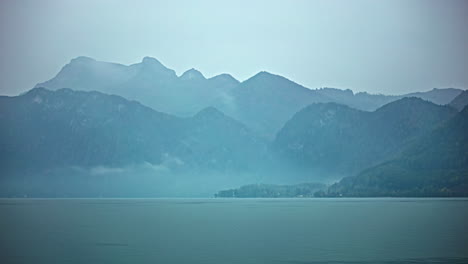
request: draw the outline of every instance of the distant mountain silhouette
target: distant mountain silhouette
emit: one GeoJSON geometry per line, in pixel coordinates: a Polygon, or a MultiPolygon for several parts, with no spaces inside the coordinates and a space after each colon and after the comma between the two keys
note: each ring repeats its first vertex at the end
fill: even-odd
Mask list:
{"type": "Polygon", "coordinates": [[[371,94],[364,92],[354,94],[351,90],[342,90],[334,88],[324,88],[316,90],[325,95],[333,99],[333,102],[343,104],[357,109],[369,111],[373,111],[382,106],[391,102],[407,97],[415,97],[432,102],[436,104],[443,105],[449,104],[455,97],[462,93],[463,90],[452,88],[445,88],[441,89],[435,88],[429,91],[423,92],[410,93],[401,95],[393,95],[371,94]]]}
{"type": "Polygon", "coordinates": [[[43,87],[53,90],[64,88],[70,88],[74,90],[93,91],[98,91],[109,94],[119,95],[132,100],[136,100],[156,110],[180,116],[191,116],[202,109],[222,100],[226,97],[225,93],[237,85],[238,81],[226,74],[207,79],[198,71],[193,69],[187,71],[179,77],[173,70],[167,68],[154,58],[146,57],[139,63],[127,66],[120,64],[97,61],[86,57],[78,57],[63,67],[56,77],[48,81],[36,85],[36,87],[43,87]]]}
{"type": "Polygon", "coordinates": [[[462,93],[463,90],[454,88],[447,88],[441,89],[435,88],[431,90],[426,92],[418,92],[406,94],[403,96],[408,97],[417,97],[425,100],[430,101],[436,104],[443,105],[449,104],[455,97],[462,93]]]}
{"type": "Polygon", "coordinates": [[[320,102],[334,102],[362,110],[372,111],[387,103],[409,96],[414,96],[429,100],[438,104],[447,104],[462,91],[457,89],[435,89],[431,91],[398,96],[375,95],[364,93],[355,94],[350,90],[342,90],[330,88],[311,90],[283,77],[265,72],[261,72],[241,83],[228,74],[223,74],[207,79],[198,70],[190,69],[178,77],[173,70],[169,69],[154,58],[146,57],[139,63],[127,66],[120,64],[97,61],[86,57],[78,57],[63,67],[61,71],[52,79],[36,86],[55,90],[63,88],[70,88],[74,90],[95,91],[111,94],[119,95],[131,100],[136,100],[158,111],[184,117],[192,116],[202,109],[208,107],[213,106],[230,116],[240,121],[265,138],[272,140],[287,120],[304,107],[310,104],[320,102]]]}
{"type": "Polygon", "coordinates": [[[370,94],[365,92],[355,93],[351,90],[343,90],[335,88],[321,88],[316,90],[317,92],[330,98],[333,98],[333,102],[340,104],[346,105],[356,109],[367,111],[373,111],[382,106],[393,101],[403,98],[405,96],[393,96],[378,94],[370,94]]]}

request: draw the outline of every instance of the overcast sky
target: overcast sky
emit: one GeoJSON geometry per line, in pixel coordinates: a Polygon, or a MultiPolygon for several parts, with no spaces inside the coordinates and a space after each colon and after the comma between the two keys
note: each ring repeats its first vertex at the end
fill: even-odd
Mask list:
{"type": "Polygon", "coordinates": [[[130,64],[138,62],[145,56],[153,56],[180,74],[193,66],[208,77],[225,72],[242,81],[263,70],[282,75],[309,88],[328,87],[348,88],[358,91],[391,94],[429,90],[435,87],[447,87],[468,88],[468,1],[282,1],[98,1],[92,0],[82,1],[26,1],[0,0],[0,94],[14,95],[30,89],[37,83],[50,79],[71,59],[80,55],[89,56],[99,60],[130,64]]]}

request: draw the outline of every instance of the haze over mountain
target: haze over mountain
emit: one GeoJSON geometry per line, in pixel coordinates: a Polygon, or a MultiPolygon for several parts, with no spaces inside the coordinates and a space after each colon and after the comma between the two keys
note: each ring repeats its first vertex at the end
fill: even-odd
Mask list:
{"type": "Polygon", "coordinates": [[[230,114],[265,137],[269,138],[273,138],[277,130],[281,128],[287,120],[293,116],[296,111],[312,103],[330,101],[331,99],[316,92],[293,82],[281,76],[268,73],[269,72],[261,72],[243,82],[231,92],[233,100],[233,105],[221,105],[221,109],[225,109],[226,113],[230,114]]]}
{"type": "MultiPolygon", "coordinates": [[[[466,104],[466,91],[450,88],[400,95],[377,95],[333,88],[310,89],[281,76],[262,71],[241,83],[228,74],[221,74],[208,79],[199,71],[192,68],[179,76],[154,58],[146,57],[139,63],[127,65],[97,61],[87,57],[78,57],[63,67],[57,76],[22,95],[13,97],[0,97],[0,122],[5,129],[0,130],[0,164],[2,171],[0,195],[11,196],[23,195],[44,196],[189,196],[210,195],[220,190],[256,183],[291,185],[307,182],[333,183],[346,176],[375,177],[372,166],[389,174],[394,167],[379,166],[403,156],[412,145],[426,137],[445,122],[452,119],[466,104]]],[[[342,193],[331,188],[320,195],[355,194],[348,185],[342,193]]],[[[452,124],[452,129],[459,130],[463,128],[452,124]]],[[[433,136],[434,140],[443,141],[442,137],[433,136]]],[[[407,167],[396,172],[411,171],[407,167]]],[[[341,184],[351,181],[346,178],[341,184]]],[[[363,191],[356,195],[366,195],[363,191]]]]}
{"type": "MultiPolygon", "coordinates": [[[[11,196],[23,195],[44,196],[114,196],[209,195],[219,190],[257,182],[264,183],[295,184],[302,182],[328,182],[361,172],[374,176],[368,168],[408,153],[406,149],[429,135],[440,125],[458,114],[454,108],[435,104],[418,98],[404,98],[390,103],[372,112],[359,110],[336,103],[313,103],[295,114],[283,104],[286,93],[290,92],[291,104],[306,104],[308,100],[327,100],[317,90],[313,92],[282,77],[262,72],[234,88],[233,94],[243,102],[241,107],[253,116],[239,116],[255,128],[255,120],[269,120],[270,115],[264,113],[274,109],[293,116],[278,133],[270,147],[261,134],[230,117],[213,107],[208,107],[189,117],[180,117],[156,111],[135,101],[94,91],[74,91],[70,89],[48,90],[44,88],[36,88],[22,95],[14,97],[0,97],[0,122],[4,128],[0,133],[0,165],[2,169],[2,195],[11,196]],[[269,94],[263,102],[259,94],[269,94]]],[[[446,126],[456,139],[461,137],[464,119],[459,117],[446,126]]],[[[182,76],[180,81],[205,80],[200,73],[192,70],[182,76]]],[[[442,135],[430,137],[435,147],[445,143],[442,135]]],[[[467,158],[464,152],[453,152],[453,160],[467,158]]],[[[354,191],[347,190],[344,194],[355,195],[354,191]]],[[[386,172],[386,164],[377,168],[386,172]]],[[[429,153],[429,145],[422,152],[429,153]]],[[[329,190],[328,196],[338,192],[329,190]]],[[[342,91],[321,89],[338,93],[342,91]]]]}
{"type": "Polygon", "coordinates": [[[225,74],[206,79],[201,73],[194,69],[190,69],[178,77],[174,71],[167,68],[156,59],[148,57],[143,58],[142,62],[127,66],[115,63],[102,62],[86,57],[78,57],[63,67],[56,77],[48,81],[36,85],[36,87],[43,87],[53,90],[64,88],[70,88],[75,90],[94,91],[119,95],[129,99],[136,100],[156,110],[181,116],[190,116],[203,109],[226,97],[225,93],[240,83],[230,75],[225,74]]]}
{"type": "Polygon", "coordinates": [[[223,74],[207,79],[198,70],[190,69],[178,77],[173,70],[167,68],[154,58],[146,57],[141,62],[127,66],[121,64],[102,62],[86,57],[78,57],[63,67],[61,71],[51,80],[37,84],[36,87],[43,87],[53,90],[64,88],[88,91],[96,90],[105,93],[119,95],[129,99],[136,100],[158,111],[184,117],[191,116],[206,107],[213,106],[230,116],[240,121],[260,135],[269,139],[273,139],[278,130],[298,111],[309,104],[320,102],[334,102],[347,105],[354,108],[368,111],[372,111],[383,105],[407,96],[414,96],[429,100],[439,104],[446,104],[463,91],[458,89],[435,89],[431,91],[398,96],[374,95],[366,93],[359,93],[355,94],[350,90],[343,90],[328,88],[312,90],[300,85],[281,76],[265,72],[261,72],[241,83],[228,74],[223,74]]]}
{"type": "Polygon", "coordinates": [[[406,94],[405,93],[404,97],[417,97],[425,100],[430,101],[436,104],[443,105],[449,104],[452,100],[463,92],[463,90],[459,89],[451,88],[439,89],[435,88],[431,90],[426,92],[418,92],[406,94]]]}
{"type": "Polygon", "coordinates": [[[313,104],[300,111],[291,118],[279,132],[273,144],[275,151],[298,167],[320,169],[324,172],[331,172],[353,174],[395,155],[413,140],[428,133],[437,125],[455,115],[456,111],[452,108],[447,106],[440,106],[415,97],[401,99],[388,104],[372,112],[358,110],[334,103],[313,104]]]}
{"type": "MultiPolygon", "coordinates": [[[[119,96],[108,95],[97,92],[82,92],[65,89],[50,91],[43,88],[36,88],[23,95],[14,97],[0,97],[0,122],[3,128],[0,132],[0,160],[3,193],[37,195],[42,193],[37,190],[28,193],[27,189],[32,183],[40,185],[39,191],[52,195],[62,195],[73,189],[73,183],[94,182],[98,187],[103,179],[92,175],[112,175],[113,184],[120,186],[130,180],[135,187],[141,185],[150,180],[154,189],[163,180],[171,175],[174,181],[172,185],[177,184],[177,175],[184,175],[185,185],[198,181],[198,186],[187,193],[199,193],[203,182],[208,186],[217,179],[207,180],[207,175],[218,174],[218,181],[229,183],[228,175],[235,174],[240,175],[254,171],[253,164],[258,164],[266,150],[266,144],[243,125],[213,108],[204,109],[192,117],[182,118],[159,112],[134,101],[129,101],[119,96]],[[54,181],[69,183],[55,188],[51,187],[54,181]],[[131,177],[123,182],[119,176],[125,175],[131,177]],[[152,178],[142,181],[139,174],[152,178]],[[78,175],[72,179],[66,175],[78,175]]],[[[79,187],[74,194],[79,196],[88,193],[89,189],[85,188],[80,192],[79,187]]],[[[162,195],[152,190],[144,195],[162,195]]],[[[211,187],[210,193],[223,186],[211,187]]],[[[242,183],[239,176],[232,180],[242,183]]],[[[123,195],[116,191],[113,195],[123,195]]]]}
{"type": "Polygon", "coordinates": [[[370,94],[366,92],[355,93],[349,89],[343,90],[336,88],[332,88],[327,87],[318,89],[317,90],[319,93],[330,98],[333,98],[333,102],[349,106],[353,108],[362,110],[367,111],[373,111],[381,106],[393,101],[398,100],[401,96],[396,96],[377,94],[370,94]]]}
{"type": "Polygon", "coordinates": [[[354,177],[347,177],[329,188],[328,192],[318,194],[329,196],[468,196],[468,107],[465,107],[462,111],[429,134],[424,136],[406,148],[400,156],[389,161],[363,171],[354,177]]]}

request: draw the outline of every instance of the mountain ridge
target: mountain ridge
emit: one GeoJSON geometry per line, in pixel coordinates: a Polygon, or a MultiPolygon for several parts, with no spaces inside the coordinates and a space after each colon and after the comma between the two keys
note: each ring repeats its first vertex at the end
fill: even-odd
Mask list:
{"type": "MultiPolygon", "coordinates": [[[[122,64],[102,62],[86,57],[78,57],[65,66],[55,77],[48,81],[36,85],[36,87],[42,86],[54,90],[61,88],[71,88],[75,90],[96,90],[109,94],[117,94],[129,99],[136,100],[156,110],[184,117],[191,116],[206,107],[213,106],[245,124],[265,138],[271,140],[289,118],[304,107],[310,104],[320,102],[335,102],[363,110],[372,111],[390,102],[411,95],[392,96],[363,93],[355,93],[350,90],[341,90],[332,88],[310,89],[282,76],[264,71],[261,71],[244,81],[240,82],[228,74],[217,75],[207,79],[197,70],[188,70],[179,76],[172,70],[160,63],[157,59],[146,57],[141,62],[127,66],[122,64]]],[[[453,99],[462,90],[452,89],[434,89],[427,92],[412,94],[438,103],[453,99]]]]}
{"type": "Polygon", "coordinates": [[[278,133],[273,144],[275,151],[298,166],[309,168],[322,168],[343,173],[357,172],[392,156],[397,154],[407,144],[412,140],[427,133],[435,126],[454,115],[456,111],[451,107],[438,105],[418,98],[404,98],[388,104],[372,112],[359,110],[335,103],[320,103],[307,106],[293,116],[278,133]]]}
{"type": "Polygon", "coordinates": [[[354,176],[348,177],[329,187],[327,191],[318,192],[316,196],[374,196],[444,196],[468,196],[468,137],[466,132],[468,128],[468,107],[465,107],[461,112],[434,129],[431,133],[420,138],[407,147],[398,157],[369,168],[354,176]]]}

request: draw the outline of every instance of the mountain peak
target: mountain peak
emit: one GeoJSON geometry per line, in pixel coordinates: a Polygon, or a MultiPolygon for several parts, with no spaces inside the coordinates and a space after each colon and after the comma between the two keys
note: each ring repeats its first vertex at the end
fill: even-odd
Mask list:
{"type": "Polygon", "coordinates": [[[265,71],[260,71],[255,75],[248,79],[247,81],[253,81],[251,80],[260,81],[266,81],[281,82],[285,82],[296,83],[280,75],[275,74],[265,71]]]}
{"type": "Polygon", "coordinates": [[[146,57],[143,58],[141,63],[139,64],[141,65],[145,68],[160,69],[167,69],[160,61],[155,58],[146,56],[146,57]]]}
{"type": "Polygon", "coordinates": [[[393,101],[386,105],[399,105],[399,106],[403,105],[422,104],[433,104],[433,103],[429,101],[418,97],[413,96],[409,97],[404,97],[398,100],[393,101]]]}
{"type": "Polygon", "coordinates": [[[410,97],[405,97],[398,100],[396,100],[385,105],[377,109],[376,112],[380,112],[385,111],[389,109],[405,109],[408,107],[415,107],[432,105],[437,106],[433,103],[418,97],[412,96],[410,97]]]}
{"type": "Polygon", "coordinates": [[[244,83],[248,83],[265,82],[278,81],[286,78],[283,77],[278,75],[275,75],[265,71],[261,71],[256,74],[243,82],[244,83]]]}
{"type": "Polygon", "coordinates": [[[218,88],[229,89],[235,87],[240,84],[240,82],[232,76],[229,74],[227,74],[223,73],[210,78],[208,80],[212,83],[218,88]]]}
{"type": "Polygon", "coordinates": [[[275,75],[266,71],[261,71],[259,72],[252,77],[253,78],[259,78],[274,77],[278,77],[278,75],[275,75]]]}
{"type": "Polygon", "coordinates": [[[261,71],[252,77],[242,83],[244,85],[257,87],[259,86],[268,87],[268,89],[279,89],[283,90],[296,89],[303,91],[311,92],[311,90],[303,86],[292,81],[287,78],[280,75],[273,74],[265,71],[261,71]]]}
{"type": "Polygon", "coordinates": [[[159,62],[160,61],[155,58],[147,56],[146,56],[142,59],[142,63],[144,64],[155,65],[163,65],[159,62]]]}
{"type": "MultiPolygon", "coordinates": [[[[427,100],[421,98],[415,97],[407,97],[391,102],[381,107],[374,111],[378,116],[378,118],[387,118],[381,116],[389,114],[393,116],[402,115],[408,118],[413,115],[417,114],[433,116],[436,112],[448,115],[446,116],[452,115],[456,113],[455,109],[449,106],[443,105],[439,105],[427,100]]],[[[415,124],[417,122],[412,122],[415,124]]]]}
{"type": "Polygon", "coordinates": [[[239,83],[240,82],[231,75],[226,73],[221,73],[223,74],[220,74],[210,78],[210,80],[223,80],[231,82],[239,83]]]}
{"type": "Polygon", "coordinates": [[[131,67],[137,67],[141,71],[149,74],[153,74],[156,73],[161,74],[172,77],[176,77],[175,71],[172,70],[163,65],[160,61],[152,57],[147,56],[142,59],[141,63],[139,63],[131,65],[131,67]]]}
{"type": "Polygon", "coordinates": [[[198,80],[203,79],[203,80],[207,79],[203,76],[203,74],[197,70],[193,68],[189,70],[188,70],[181,75],[180,78],[180,79],[185,80],[198,80]]]}
{"type": "Polygon", "coordinates": [[[79,56],[75,58],[70,61],[70,63],[87,63],[96,62],[96,60],[90,57],[84,56],[79,56]]]}

